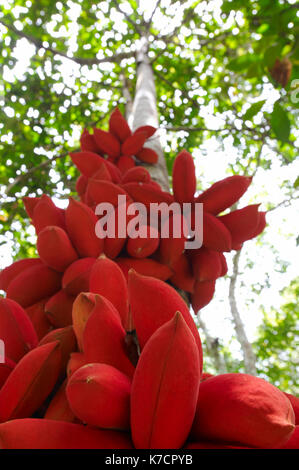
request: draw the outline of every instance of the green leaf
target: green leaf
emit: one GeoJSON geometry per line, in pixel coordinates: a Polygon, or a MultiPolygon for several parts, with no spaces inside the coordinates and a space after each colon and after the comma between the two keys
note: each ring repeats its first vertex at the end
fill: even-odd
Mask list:
{"type": "Polygon", "coordinates": [[[243,116],[244,121],[247,120],[251,120],[262,108],[266,100],[262,100],[252,104],[248,110],[247,110],[243,116]]]}
{"type": "Polygon", "coordinates": [[[294,187],[296,190],[299,186],[299,176],[298,176],[295,181],[294,183],[294,187]]]}
{"type": "Polygon", "coordinates": [[[271,126],[274,133],[279,140],[283,142],[287,142],[289,138],[290,132],[290,123],[287,112],[285,110],[277,101],[274,105],[273,111],[271,117],[271,126]]]}

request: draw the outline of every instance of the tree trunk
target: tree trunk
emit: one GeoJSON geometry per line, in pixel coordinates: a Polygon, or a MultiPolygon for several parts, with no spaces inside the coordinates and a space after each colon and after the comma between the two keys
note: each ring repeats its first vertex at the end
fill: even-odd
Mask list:
{"type": "Polygon", "coordinates": [[[229,297],[230,307],[235,327],[236,334],[242,350],[244,359],[244,366],[245,372],[252,375],[256,375],[256,358],[251,345],[247,337],[245,329],[238,309],[236,300],[235,291],[237,283],[238,269],[241,250],[236,252],[233,259],[233,273],[230,279],[229,290],[229,297]]]}
{"type": "MultiPolygon", "coordinates": [[[[156,102],[157,102],[155,85],[153,71],[148,56],[148,41],[146,37],[142,37],[140,41],[140,46],[136,54],[137,68],[137,78],[135,94],[133,105],[133,121],[132,126],[135,131],[139,126],[149,125],[159,129],[159,122],[156,102]]],[[[142,164],[150,173],[153,180],[160,184],[163,190],[169,191],[169,179],[164,156],[158,133],[158,130],[150,140],[144,145],[153,149],[158,155],[158,161],[156,165],[142,164]]]]}
{"type": "Polygon", "coordinates": [[[205,337],[207,350],[209,354],[209,355],[213,360],[216,371],[220,374],[223,374],[227,372],[227,370],[224,358],[220,353],[218,347],[219,347],[219,343],[217,338],[212,338],[210,335],[205,323],[204,322],[200,317],[199,313],[197,316],[198,323],[203,332],[205,337]]]}

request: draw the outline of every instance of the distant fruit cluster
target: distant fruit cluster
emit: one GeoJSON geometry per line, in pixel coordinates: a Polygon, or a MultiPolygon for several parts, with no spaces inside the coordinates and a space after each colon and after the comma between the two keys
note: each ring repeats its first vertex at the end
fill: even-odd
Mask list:
{"type": "Polygon", "coordinates": [[[76,184],[80,202],[71,197],[67,209],[59,209],[46,194],[39,198],[24,198],[25,207],[36,230],[38,258],[19,260],[0,272],[0,287],[8,295],[0,300],[0,337],[5,343],[5,360],[0,366],[0,448],[16,449],[21,448],[102,448],[106,449],[163,448],[298,448],[298,429],[299,399],[284,393],[262,379],[243,374],[226,374],[213,377],[203,373],[203,358],[200,336],[188,307],[174,287],[189,292],[194,311],[204,307],[212,298],[217,278],[224,275],[227,269],[223,252],[241,248],[243,242],[258,235],[265,228],[265,214],[254,205],[222,215],[223,211],[239,200],[251,182],[250,177],[234,176],[222,180],[198,196],[194,196],[196,189],[195,169],[191,155],[183,150],[176,158],[173,170],[173,194],[163,191],[145,168],[136,165],[137,159],[152,163],[156,161],[156,154],[143,145],[156,129],[145,126],[132,133],[120,112],[116,109],[110,118],[109,133],[95,128],[93,135],[84,130],[81,140],[82,151],[70,155],[81,174],[76,184]],[[203,246],[196,250],[185,250],[185,237],[164,239],[147,237],[138,239],[128,237],[98,238],[94,229],[99,220],[94,209],[99,203],[108,202],[117,208],[118,195],[125,195],[125,204],[141,202],[146,205],[154,202],[203,203],[203,246]]]}

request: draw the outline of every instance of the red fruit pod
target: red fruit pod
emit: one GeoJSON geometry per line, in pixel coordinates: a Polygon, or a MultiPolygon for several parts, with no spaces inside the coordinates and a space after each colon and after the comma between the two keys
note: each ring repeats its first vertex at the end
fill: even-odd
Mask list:
{"type": "Polygon", "coordinates": [[[149,138],[156,132],[157,128],[154,127],[149,125],[144,125],[146,126],[141,126],[135,130],[135,134],[139,133],[140,132],[145,133],[147,139],[149,138]]]}
{"type": "Polygon", "coordinates": [[[213,377],[215,375],[213,375],[209,373],[203,372],[201,376],[201,382],[208,379],[209,378],[213,377]]]}
{"type": "Polygon", "coordinates": [[[59,341],[61,349],[61,376],[63,377],[65,374],[66,367],[70,357],[70,353],[77,351],[77,343],[75,335],[73,329],[72,325],[66,327],[57,329],[49,333],[40,341],[39,346],[53,342],[59,341]]]}
{"type": "Polygon", "coordinates": [[[178,311],[172,319],[159,328],[151,337],[142,352],[137,365],[132,384],[131,399],[131,427],[133,443],[136,448],[151,449],[164,449],[181,448],[187,438],[191,428],[195,412],[200,378],[200,367],[198,351],[194,338],[182,315],[178,311]]]}
{"type": "Polygon", "coordinates": [[[72,319],[74,331],[76,336],[79,349],[81,352],[83,349],[83,333],[85,326],[86,322],[94,307],[96,303],[97,296],[95,294],[87,293],[82,293],[78,295],[73,304],[72,313],[72,319]]]}
{"type": "Polygon", "coordinates": [[[119,315],[115,308],[105,297],[97,296],[97,303],[87,320],[83,334],[83,344],[84,356],[87,363],[103,363],[108,364],[118,369],[130,377],[134,374],[134,367],[126,355],[125,342],[126,333],[121,323],[119,315]]]}
{"type": "Polygon", "coordinates": [[[49,321],[45,313],[45,305],[49,299],[47,298],[36,303],[31,306],[26,308],[26,312],[30,319],[32,323],[39,341],[48,333],[53,329],[53,325],[49,321]]]}
{"type": "Polygon", "coordinates": [[[166,219],[162,224],[161,233],[161,237],[159,251],[159,260],[164,264],[166,264],[172,268],[173,266],[183,253],[184,252],[185,242],[187,238],[188,230],[187,224],[185,219],[183,215],[176,213],[166,219]]]}
{"type": "Polygon", "coordinates": [[[99,150],[99,149],[95,142],[93,135],[90,134],[87,129],[84,129],[80,138],[80,146],[82,151],[95,152],[96,154],[99,150]]]}
{"type": "MultiPolygon", "coordinates": [[[[260,222],[260,214],[258,211],[259,204],[254,204],[234,211],[227,214],[218,218],[218,219],[229,231],[231,235],[232,241],[232,249],[238,249],[238,245],[243,243],[243,242],[252,238],[257,235],[257,228],[260,222]]],[[[263,226],[260,228],[263,229],[263,226]]]]}
{"type": "Polygon", "coordinates": [[[201,366],[202,368],[202,350],[200,337],[197,328],[186,304],[182,298],[173,287],[160,280],[140,275],[133,271],[129,271],[129,282],[128,286],[131,311],[136,330],[139,343],[141,350],[156,330],[166,322],[173,318],[174,312],[180,311],[194,337],[198,348],[201,366]]]}
{"type": "Polygon", "coordinates": [[[39,419],[29,418],[27,419],[17,419],[0,425],[0,449],[115,449],[132,449],[133,447],[128,434],[123,432],[110,431],[106,431],[90,428],[84,425],[46,419],[39,419]]]}
{"type": "Polygon", "coordinates": [[[33,217],[34,208],[40,200],[42,198],[38,197],[23,197],[22,200],[24,204],[26,211],[31,220],[33,217]]]}
{"type": "Polygon", "coordinates": [[[116,259],[116,262],[121,269],[127,281],[128,279],[130,269],[134,269],[138,273],[143,275],[153,277],[165,281],[170,278],[173,272],[168,266],[164,265],[153,259],[148,258],[142,259],[120,257],[116,259]]]}
{"type": "Polygon", "coordinates": [[[114,135],[120,142],[124,142],[131,134],[131,131],[129,126],[126,120],[117,107],[112,113],[109,120],[109,130],[110,134],[114,135]]]}
{"type": "Polygon", "coordinates": [[[69,404],[76,417],[87,424],[105,429],[127,430],[130,426],[130,400],[131,382],[127,376],[112,366],[105,364],[87,364],[76,371],[69,380],[66,389],[66,393],[69,404]]]}
{"type": "Polygon", "coordinates": [[[65,380],[61,386],[52,399],[45,413],[44,418],[45,419],[68,422],[75,422],[76,418],[70,408],[67,400],[65,388],[66,390],[67,380],[65,380]]]}
{"type": "Polygon", "coordinates": [[[73,245],[80,256],[81,257],[97,257],[103,252],[103,240],[97,237],[95,230],[96,224],[98,220],[93,211],[86,205],[71,198],[69,200],[69,205],[66,210],[66,225],[69,236],[73,245]]]}
{"type": "Polygon", "coordinates": [[[247,190],[252,181],[252,177],[248,177],[240,175],[233,175],[215,183],[209,189],[205,191],[196,198],[194,202],[203,203],[204,205],[204,211],[216,215],[235,204],[247,190]]]}
{"type": "Polygon", "coordinates": [[[109,156],[114,157],[118,157],[120,154],[120,143],[116,137],[112,134],[109,132],[94,128],[94,139],[97,145],[109,156]]]}
{"type": "Polygon", "coordinates": [[[123,189],[131,196],[134,201],[143,203],[148,209],[151,203],[155,203],[159,204],[164,202],[169,206],[173,201],[173,197],[172,195],[157,189],[150,183],[139,183],[132,182],[128,183],[122,185],[123,189]]]}
{"type": "Polygon", "coordinates": [[[2,270],[0,273],[0,290],[6,291],[11,281],[15,278],[22,272],[26,269],[38,265],[42,265],[41,259],[37,258],[29,258],[16,261],[2,270]]]}
{"type": "Polygon", "coordinates": [[[128,170],[134,168],[136,164],[134,158],[130,156],[125,156],[125,155],[120,157],[117,163],[117,166],[121,173],[122,174],[126,173],[127,171],[128,170]]]}
{"type": "Polygon", "coordinates": [[[194,194],[196,190],[196,182],[195,167],[193,159],[190,153],[185,150],[182,150],[175,159],[173,167],[172,175],[173,189],[174,197],[177,202],[182,203],[193,202],[194,198],[194,194]]]}
{"type": "Polygon", "coordinates": [[[39,232],[37,240],[37,250],[42,261],[51,268],[59,272],[64,272],[66,268],[76,260],[78,256],[66,232],[58,226],[48,226],[39,232]]]}
{"type": "Polygon", "coordinates": [[[152,164],[153,164],[157,163],[158,159],[158,154],[152,149],[148,147],[144,147],[136,153],[136,157],[141,161],[145,163],[152,164]]]}
{"type": "MultiPolygon", "coordinates": [[[[99,168],[92,176],[92,178],[98,181],[112,181],[112,178],[108,169],[102,158],[101,160],[101,164],[99,168]]],[[[87,185],[88,187],[88,182],[87,185]]],[[[87,191],[87,186],[86,189],[87,191]]]]}
{"type": "Polygon", "coordinates": [[[209,281],[196,281],[194,285],[194,292],[192,293],[191,300],[192,307],[195,313],[196,313],[204,307],[212,300],[215,290],[215,285],[216,281],[215,280],[211,280],[209,281]]]}
{"type": "Polygon", "coordinates": [[[61,288],[61,274],[42,264],[40,265],[30,267],[21,272],[16,278],[12,280],[7,289],[7,297],[17,302],[24,308],[28,307],[47,297],[51,296],[61,288]]]}
{"type": "Polygon", "coordinates": [[[48,226],[57,226],[63,229],[65,228],[64,214],[64,210],[56,207],[51,198],[44,194],[40,199],[40,200],[35,207],[33,213],[33,224],[35,227],[37,235],[41,231],[48,226]]]}
{"type": "Polygon", "coordinates": [[[227,227],[222,223],[221,218],[217,218],[211,214],[203,212],[203,245],[208,248],[215,251],[226,252],[231,251],[232,247],[232,239],[231,234],[227,227]]]}
{"type": "Polygon", "coordinates": [[[176,261],[172,266],[173,273],[170,279],[171,283],[180,289],[193,294],[195,280],[192,272],[190,264],[184,252],[176,261]]]}
{"type": "Polygon", "coordinates": [[[86,194],[86,199],[91,206],[95,206],[101,203],[109,203],[116,207],[119,203],[119,195],[123,198],[129,199],[127,192],[114,183],[107,181],[98,181],[92,178],[89,181],[86,194]]]}
{"type": "Polygon", "coordinates": [[[197,250],[193,250],[191,257],[192,267],[194,276],[197,281],[207,281],[216,280],[221,275],[222,271],[222,263],[220,257],[220,253],[209,249],[205,247],[203,247],[197,250]]]}
{"type": "Polygon", "coordinates": [[[197,407],[191,435],[196,440],[207,439],[228,442],[237,442],[243,445],[262,448],[270,448],[282,445],[288,440],[294,429],[294,413],[290,403],[283,393],[274,386],[260,378],[245,374],[237,373],[230,373],[213,377],[201,383],[199,390],[197,407]]]}
{"type": "Polygon", "coordinates": [[[113,261],[105,257],[100,257],[96,262],[92,268],[90,276],[90,292],[104,296],[112,303],[119,313],[123,326],[126,327],[127,316],[129,307],[128,300],[128,292],[127,283],[122,271],[118,265],[113,261]]]}
{"type": "Polygon", "coordinates": [[[252,447],[247,447],[239,445],[234,445],[231,443],[219,442],[205,441],[202,441],[198,442],[191,442],[187,444],[184,448],[185,449],[256,449],[252,447]]]}
{"type": "Polygon", "coordinates": [[[95,262],[97,258],[92,258],[82,258],[77,260],[68,267],[65,271],[62,280],[62,286],[65,291],[70,295],[77,296],[80,292],[84,292],[88,291],[89,287],[89,280],[91,269],[95,262]]]}
{"type": "Polygon", "coordinates": [[[296,425],[294,431],[291,435],[288,441],[283,445],[278,448],[283,449],[299,449],[299,425],[296,425]]]}
{"type": "Polygon", "coordinates": [[[76,190],[81,199],[84,200],[84,198],[88,182],[88,178],[86,176],[82,175],[80,175],[76,182],[76,190]]]}
{"type": "Polygon", "coordinates": [[[298,397],[288,393],[283,392],[287,398],[288,398],[291,403],[295,416],[295,424],[298,425],[299,425],[299,399],[298,397]]]}
{"type": "Polygon", "coordinates": [[[0,390],[1,388],[7,379],[11,372],[14,368],[16,364],[15,363],[15,362],[10,359],[6,356],[4,359],[4,362],[0,362],[0,390]]]}
{"type": "Polygon", "coordinates": [[[50,298],[45,305],[45,313],[46,317],[51,324],[56,328],[62,328],[71,325],[72,321],[72,312],[73,304],[75,297],[70,295],[63,290],[61,290],[50,298]]]}
{"type": "Polygon", "coordinates": [[[131,256],[135,258],[146,258],[153,254],[158,248],[160,242],[159,233],[154,227],[144,225],[138,228],[138,233],[140,236],[135,238],[131,238],[129,233],[129,236],[126,247],[127,253],[131,256]]]}
{"type": "Polygon", "coordinates": [[[228,270],[228,268],[225,256],[224,257],[223,253],[219,252],[219,254],[221,265],[221,272],[220,277],[225,276],[227,274],[228,270]]]}
{"type": "Polygon", "coordinates": [[[147,137],[146,133],[141,131],[142,132],[136,132],[126,139],[124,143],[122,144],[121,149],[121,154],[126,156],[130,156],[135,155],[141,150],[144,144],[147,139],[147,137]]]}
{"type": "Polygon", "coordinates": [[[133,168],[128,169],[123,175],[122,180],[123,184],[131,182],[139,182],[148,183],[151,181],[151,177],[149,172],[144,168],[140,166],[136,166],[133,168]]]}
{"type": "Polygon", "coordinates": [[[67,372],[67,377],[70,378],[76,370],[77,370],[84,365],[88,364],[87,363],[86,359],[83,353],[73,352],[75,353],[71,353],[70,358],[68,362],[66,370],[67,372]]]}
{"type": "Polygon", "coordinates": [[[91,151],[84,151],[80,152],[70,153],[71,160],[75,165],[83,176],[88,179],[92,177],[99,170],[100,170],[105,163],[104,159],[99,156],[98,154],[91,151]]]}
{"type": "Polygon", "coordinates": [[[8,421],[13,419],[30,417],[43,403],[52,390],[58,378],[61,364],[61,351],[59,342],[53,342],[36,348],[31,351],[23,357],[13,370],[0,391],[0,422],[8,421]]]}
{"type": "Polygon", "coordinates": [[[12,300],[7,298],[0,298],[0,339],[4,342],[5,348],[5,356],[17,363],[29,350],[37,346],[38,339],[33,326],[28,316],[21,306],[12,300]]]}
{"type": "Polygon", "coordinates": [[[107,217],[107,230],[110,226],[114,227],[114,236],[107,236],[104,240],[104,252],[106,256],[113,259],[117,257],[123,249],[127,239],[127,226],[131,216],[128,216],[127,211],[129,205],[128,201],[125,205],[121,204],[116,207],[107,217]]]}

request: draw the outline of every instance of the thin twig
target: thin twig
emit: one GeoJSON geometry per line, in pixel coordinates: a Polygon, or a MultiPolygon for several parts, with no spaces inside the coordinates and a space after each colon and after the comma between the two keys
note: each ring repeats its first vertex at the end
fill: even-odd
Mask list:
{"type": "Polygon", "coordinates": [[[127,52],[123,52],[107,57],[99,59],[95,58],[90,58],[70,57],[65,53],[61,51],[57,50],[50,46],[45,46],[43,41],[17,29],[12,25],[6,23],[2,20],[0,20],[0,24],[4,26],[9,30],[21,38],[25,38],[39,49],[42,48],[50,52],[55,55],[58,55],[81,65],[91,65],[105,63],[117,63],[124,59],[132,57],[136,54],[134,51],[127,52]]]}

